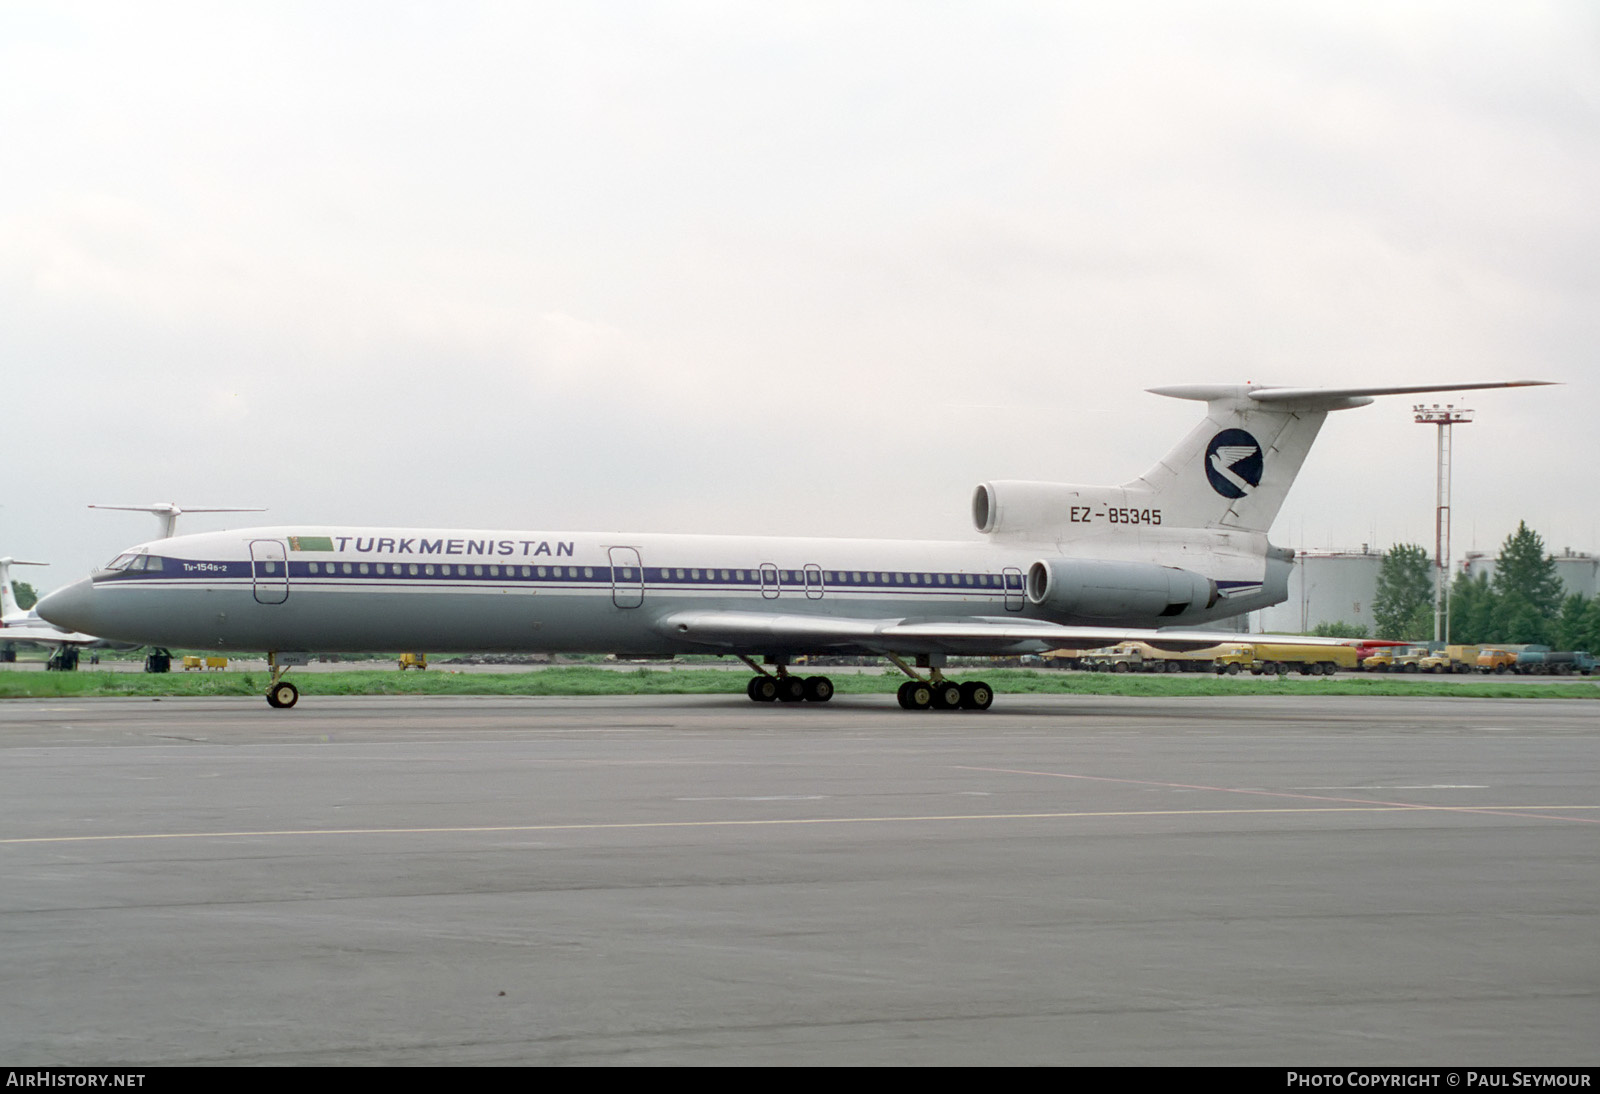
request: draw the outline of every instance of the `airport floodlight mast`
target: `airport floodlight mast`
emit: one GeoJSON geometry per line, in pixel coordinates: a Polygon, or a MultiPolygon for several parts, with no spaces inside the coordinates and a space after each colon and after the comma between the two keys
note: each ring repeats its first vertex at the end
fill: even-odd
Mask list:
{"type": "Polygon", "coordinates": [[[1451,468],[1451,427],[1455,424],[1464,424],[1471,421],[1472,410],[1453,406],[1415,404],[1414,421],[1418,424],[1435,425],[1438,429],[1438,442],[1435,567],[1436,571],[1434,641],[1448,643],[1449,633],[1448,599],[1449,595],[1451,468]]]}

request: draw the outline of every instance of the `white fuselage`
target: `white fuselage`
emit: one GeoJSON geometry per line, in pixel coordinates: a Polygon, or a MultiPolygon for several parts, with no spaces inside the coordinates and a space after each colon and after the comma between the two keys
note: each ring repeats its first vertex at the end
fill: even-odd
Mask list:
{"type": "MultiPolygon", "coordinates": [[[[1093,557],[1075,561],[1059,543],[987,540],[964,542],[474,530],[294,527],[191,535],[144,544],[118,559],[120,565],[52,595],[48,616],[110,637],[168,647],[325,652],[373,650],[614,652],[663,654],[716,651],[787,655],[809,652],[921,652],[915,640],[878,641],[787,627],[770,636],[712,643],[676,619],[718,612],[798,619],[1050,623],[1143,628],[1207,622],[1276,602],[1284,595],[1256,543],[1212,551],[1197,545],[1191,530],[1179,545],[1183,570],[1203,574],[1222,595],[1172,611],[1112,615],[1066,611],[1029,599],[1028,572],[1043,560],[1102,567],[1117,545],[1095,540],[1093,557]]],[[[1150,557],[1167,553],[1145,528],[1119,553],[1149,571],[1180,564],[1150,557]]],[[[1059,644],[1007,634],[962,646],[972,652],[1017,653],[1059,644]]]]}

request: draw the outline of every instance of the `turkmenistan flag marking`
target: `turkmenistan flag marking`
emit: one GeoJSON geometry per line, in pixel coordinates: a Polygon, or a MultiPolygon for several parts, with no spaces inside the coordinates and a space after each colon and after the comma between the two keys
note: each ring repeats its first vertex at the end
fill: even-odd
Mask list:
{"type": "Polygon", "coordinates": [[[326,536],[304,536],[298,537],[290,536],[288,542],[291,551],[323,551],[330,552],[334,550],[332,539],[326,536]]]}

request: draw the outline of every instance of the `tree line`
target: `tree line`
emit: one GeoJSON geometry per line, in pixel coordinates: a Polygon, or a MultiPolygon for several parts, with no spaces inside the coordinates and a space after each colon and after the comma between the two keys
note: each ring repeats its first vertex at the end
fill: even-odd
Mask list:
{"type": "MultiPolygon", "coordinates": [[[[1554,557],[1546,552],[1542,538],[1521,521],[1501,546],[1494,576],[1457,574],[1450,587],[1450,641],[1463,644],[1542,644],[1561,650],[1600,650],[1600,597],[1564,594],[1554,557]]],[[[1433,636],[1434,569],[1426,549],[1414,544],[1399,544],[1389,550],[1381,564],[1373,607],[1377,637],[1424,642],[1433,636]]]]}

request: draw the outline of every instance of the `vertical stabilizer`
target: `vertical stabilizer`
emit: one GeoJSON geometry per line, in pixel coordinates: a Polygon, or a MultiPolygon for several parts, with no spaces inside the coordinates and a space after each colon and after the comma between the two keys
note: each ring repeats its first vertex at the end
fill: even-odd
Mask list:
{"type": "Polygon", "coordinates": [[[1326,417],[1326,409],[1282,408],[1252,400],[1249,387],[1198,386],[1156,389],[1156,393],[1207,401],[1207,416],[1147,473],[1124,487],[1132,493],[1148,493],[1159,499],[1165,525],[1200,528],[1219,527],[1264,532],[1270,528],[1326,417]]]}
{"type": "Polygon", "coordinates": [[[5,557],[0,559],[0,625],[29,614],[19,607],[15,597],[10,570],[11,565],[47,565],[47,563],[35,562],[5,557]]]}
{"type": "Polygon", "coordinates": [[[1166,523],[1186,527],[1216,527],[1268,532],[1329,411],[1365,406],[1378,396],[1544,385],[1549,382],[1524,380],[1482,383],[1352,388],[1297,388],[1254,386],[1188,385],[1150,389],[1152,393],[1207,402],[1207,418],[1143,477],[1123,487],[1131,493],[1147,493],[1159,496],[1166,523]]]}

